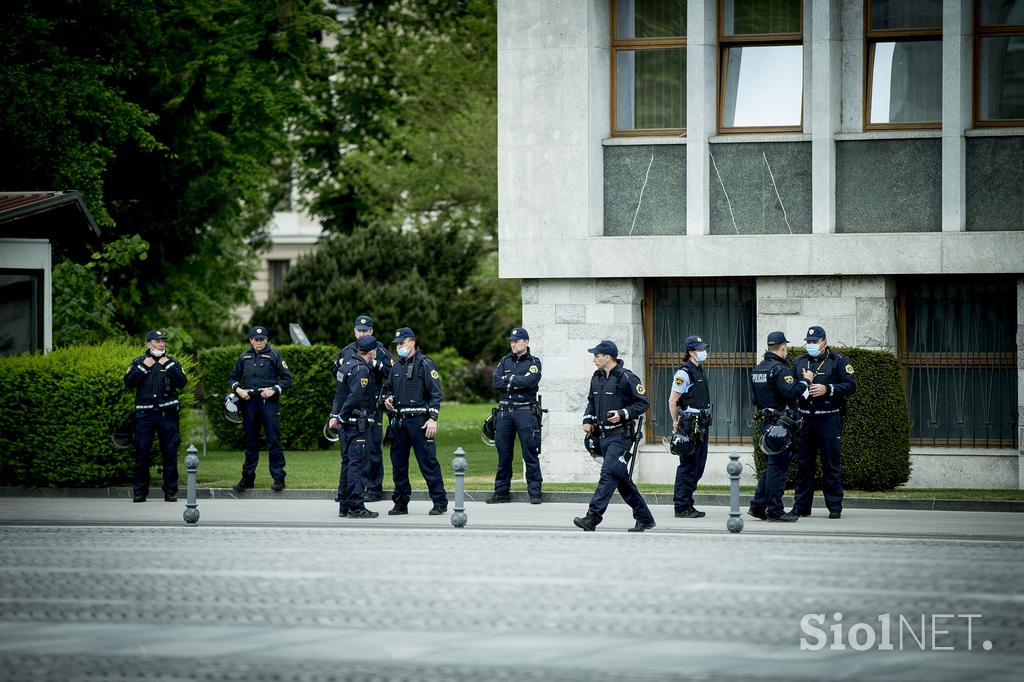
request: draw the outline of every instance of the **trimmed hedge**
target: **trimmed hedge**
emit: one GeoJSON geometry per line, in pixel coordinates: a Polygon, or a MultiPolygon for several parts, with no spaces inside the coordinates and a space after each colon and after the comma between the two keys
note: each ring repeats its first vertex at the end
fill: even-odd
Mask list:
{"type": "MultiPolygon", "coordinates": [[[[910,474],[910,430],[908,408],[902,377],[902,369],[896,357],[891,352],[852,348],[836,348],[848,357],[857,377],[857,391],[847,399],[847,411],[842,430],[840,469],[844,488],[868,491],[890,490],[908,481],[910,474]]],[[[759,434],[755,423],[754,440],[754,458],[759,475],[766,463],[764,455],[759,448],[759,434]]],[[[787,480],[787,488],[794,487],[796,464],[795,455],[787,480]]],[[[790,364],[804,352],[801,348],[791,348],[788,357],[790,364]]],[[[817,476],[820,490],[820,459],[817,466],[817,476]]]]}
{"type": "MultiPolygon", "coordinates": [[[[131,361],[145,351],[139,343],[108,342],[99,345],[66,347],[45,355],[28,355],[0,358],[0,394],[7,396],[6,404],[0,412],[0,482],[4,485],[39,486],[101,486],[131,481],[134,456],[133,449],[118,449],[112,443],[110,433],[123,414],[133,409],[135,392],[123,385],[123,376],[131,361]]],[[[195,403],[191,391],[197,378],[192,357],[176,355],[190,380],[179,396],[185,408],[195,403]]]]}
{"type": "MultiPolygon", "coordinates": [[[[313,346],[295,345],[272,346],[281,352],[293,378],[292,386],[282,393],[280,412],[282,443],[286,449],[303,450],[325,448],[330,444],[323,438],[322,430],[329,414],[335,391],[335,384],[330,375],[330,369],[339,349],[329,345],[318,344],[313,346]]],[[[229,375],[241,353],[248,348],[248,344],[212,348],[199,352],[199,373],[204,397],[209,398],[207,406],[209,423],[216,437],[224,446],[241,450],[244,444],[244,433],[241,425],[228,422],[223,416],[223,399],[230,389],[229,375]]]]}

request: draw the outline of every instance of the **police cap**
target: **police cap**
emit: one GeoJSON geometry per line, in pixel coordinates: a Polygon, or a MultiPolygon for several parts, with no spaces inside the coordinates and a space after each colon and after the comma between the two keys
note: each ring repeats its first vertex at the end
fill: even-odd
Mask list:
{"type": "Polygon", "coordinates": [[[815,342],[827,337],[826,336],[825,330],[820,326],[811,326],[808,330],[804,341],[815,342]]]}
{"type": "Polygon", "coordinates": [[[366,315],[360,315],[355,319],[354,326],[355,330],[363,331],[367,331],[373,328],[373,319],[366,315]]]}
{"type": "Polygon", "coordinates": [[[266,328],[262,326],[256,326],[251,329],[250,334],[250,338],[255,339],[268,339],[268,333],[266,328]]]}
{"type": "Polygon", "coordinates": [[[146,338],[147,342],[158,340],[166,340],[167,336],[163,332],[159,330],[152,330],[147,333],[146,338]]]}
{"type": "Polygon", "coordinates": [[[357,350],[364,353],[373,350],[377,347],[377,342],[374,336],[370,335],[366,335],[355,341],[357,350]]]}
{"type": "Polygon", "coordinates": [[[594,354],[602,354],[617,358],[618,354],[618,350],[616,344],[610,340],[602,340],[595,347],[588,349],[588,352],[594,354]]]}
{"type": "Polygon", "coordinates": [[[508,341],[519,340],[529,340],[529,335],[526,329],[517,327],[512,329],[507,339],[508,341]]]}
{"type": "Polygon", "coordinates": [[[703,350],[709,347],[708,345],[700,336],[693,335],[686,337],[685,344],[685,351],[696,350],[703,350]]]}
{"type": "Polygon", "coordinates": [[[414,338],[415,340],[416,336],[412,329],[408,327],[402,327],[396,330],[394,340],[393,338],[392,343],[400,343],[404,341],[409,338],[414,338]]]}
{"type": "Polygon", "coordinates": [[[768,346],[781,344],[790,342],[786,338],[784,333],[780,331],[775,331],[770,333],[767,338],[767,342],[768,346]]]}

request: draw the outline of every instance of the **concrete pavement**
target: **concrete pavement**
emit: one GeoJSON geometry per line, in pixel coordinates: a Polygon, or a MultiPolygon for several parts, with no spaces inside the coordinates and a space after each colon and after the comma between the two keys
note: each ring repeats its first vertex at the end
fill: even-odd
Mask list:
{"type": "MultiPolygon", "coordinates": [[[[413,501],[410,516],[359,520],[338,519],[333,502],[316,500],[202,500],[200,525],[186,528],[180,516],[185,504],[94,499],[4,498],[0,500],[0,680],[154,679],[165,680],[592,680],[666,680],[687,677],[706,680],[961,680],[1016,679],[1024,659],[1024,517],[1009,513],[848,510],[840,521],[818,514],[794,524],[769,524],[746,517],[743,534],[726,532],[727,508],[709,507],[703,520],[673,519],[670,506],[653,507],[659,527],[642,535],[624,532],[633,523],[627,507],[614,504],[597,533],[583,533],[570,524],[586,507],[578,504],[468,504],[469,527],[455,530],[447,517],[428,517],[429,502],[413,501]]],[[[386,511],[390,502],[368,505],[386,511]]]]}

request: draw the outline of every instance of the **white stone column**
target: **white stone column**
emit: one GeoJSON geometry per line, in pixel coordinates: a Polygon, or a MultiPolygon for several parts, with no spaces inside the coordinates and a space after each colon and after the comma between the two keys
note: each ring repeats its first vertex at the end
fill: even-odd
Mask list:
{"type": "Polygon", "coordinates": [[[687,146],[686,150],[687,236],[707,235],[710,231],[710,187],[713,180],[709,156],[709,138],[717,132],[716,110],[718,98],[717,75],[717,0],[690,0],[687,4],[687,105],[686,118],[687,146]]]}
{"type": "Polygon", "coordinates": [[[840,130],[844,133],[859,133],[863,131],[864,75],[865,62],[864,53],[865,48],[863,2],[843,2],[840,9],[841,19],[841,33],[835,37],[841,40],[841,93],[840,130]]]}
{"type": "Polygon", "coordinates": [[[590,378],[595,368],[588,350],[604,338],[615,342],[626,367],[643,377],[644,351],[641,317],[642,285],[638,279],[543,279],[524,280],[522,285],[523,325],[530,334],[530,350],[541,359],[543,369],[540,389],[548,414],[543,433],[541,465],[546,481],[596,481],[600,467],[587,455],[583,445],[582,417],[585,411],[590,378]]]}
{"type": "Polygon", "coordinates": [[[1017,333],[1016,339],[1017,343],[1018,400],[1018,489],[1024,490],[1024,279],[1017,279],[1017,333]]]}
{"type": "Polygon", "coordinates": [[[952,232],[964,231],[966,222],[966,143],[964,131],[972,125],[971,99],[972,95],[971,60],[971,4],[960,0],[943,0],[942,82],[942,230],[952,232]]]}
{"type": "Polygon", "coordinates": [[[804,55],[811,55],[811,78],[808,84],[805,101],[810,100],[810,124],[812,140],[812,233],[827,234],[835,232],[835,134],[839,128],[841,102],[840,95],[841,65],[840,0],[818,0],[812,3],[806,3],[805,10],[810,13],[809,35],[805,35],[804,55]],[[807,39],[811,43],[808,50],[807,39]]]}

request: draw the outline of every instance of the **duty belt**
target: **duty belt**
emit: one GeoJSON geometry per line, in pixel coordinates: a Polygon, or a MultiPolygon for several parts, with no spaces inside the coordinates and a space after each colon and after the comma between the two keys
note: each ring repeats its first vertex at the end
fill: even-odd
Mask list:
{"type": "Polygon", "coordinates": [[[802,408],[798,408],[798,411],[803,414],[813,416],[835,414],[841,412],[840,408],[830,410],[818,411],[812,412],[808,410],[802,408]]]}
{"type": "Polygon", "coordinates": [[[507,411],[528,410],[532,409],[532,403],[499,403],[499,406],[502,411],[507,411]]]}
{"type": "Polygon", "coordinates": [[[180,405],[180,401],[177,399],[165,402],[154,405],[142,405],[136,404],[134,408],[137,410],[160,409],[164,409],[168,407],[177,407],[180,405]]]}
{"type": "Polygon", "coordinates": [[[363,418],[359,417],[350,417],[344,420],[347,423],[357,423],[360,419],[364,419],[368,423],[376,423],[375,419],[367,417],[363,418]]]}
{"type": "Polygon", "coordinates": [[[419,407],[415,408],[411,407],[407,407],[405,408],[398,408],[397,411],[400,415],[406,416],[411,415],[428,414],[428,409],[419,407]]]}

